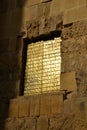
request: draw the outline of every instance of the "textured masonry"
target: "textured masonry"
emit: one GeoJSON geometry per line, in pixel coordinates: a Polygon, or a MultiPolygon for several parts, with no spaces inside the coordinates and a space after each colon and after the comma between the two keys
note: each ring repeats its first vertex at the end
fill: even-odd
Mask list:
{"type": "MultiPolygon", "coordinates": [[[[40,129],[51,130],[87,130],[87,19],[87,0],[29,0],[0,0],[0,130],[36,130],[40,129]],[[67,71],[66,77],[71,72],[69,79],[76,78],[76,81],[72,79],[72,83],[77,82],[78,89],[78,97],[74,98],[75,95],[67,93],[68,94],[67,99],[63,101],[62,98],[65,99],[65,95],[60,94],[52,96],[53,95],[34,96],[22,97],[10,100],[12,98],[16,97],[19,93],[20,88],[21,74],[23,59],[22,60],[23,44],[24,46],[23,39],[26,38],[32,39],[42,35],[51,34],[52,31],[56,31],[61,32],[62,43],[61,45],[62,65],[61,69],[62,73],[66,73],[67,71]]],[[[66,82],[66,89],[64,85],[64,89],[74,90],[69,81],[68,88],[66,82]]],[[[63,75],[65,78],[65,74],[63,75]]],[[[76,86],[73,87],[76,88],[76,86]]]]}

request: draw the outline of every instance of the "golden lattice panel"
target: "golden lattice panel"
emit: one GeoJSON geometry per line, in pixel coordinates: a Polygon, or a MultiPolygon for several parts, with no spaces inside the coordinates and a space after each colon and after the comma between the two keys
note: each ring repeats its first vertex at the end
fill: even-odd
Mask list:
{"type": "Polygon", "coordinates": [[[61,65],[61,39],[59,38],[55,38],[54,40],[42,41],[34,43],[29,44],[27,50],[27,54],[26,67],[25,71],[24,86],[24,95],[29,95],[41,93],[48,92],[56,91],[60,89],[60,81],[61,65]]]}

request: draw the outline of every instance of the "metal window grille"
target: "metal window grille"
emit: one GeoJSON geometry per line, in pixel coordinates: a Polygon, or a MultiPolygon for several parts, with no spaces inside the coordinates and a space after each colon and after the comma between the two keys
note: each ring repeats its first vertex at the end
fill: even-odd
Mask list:
{"type": "Polygon", "coordinates": [[[57,91],[60,89],[60,81],[61,65],[61,39],[59,38],[54,38],[53,40],[43,41],[38,42],[29,44],[27,50],[26,68],[25,70],[24,87],[24,95],[30,95],[44,93],[48,92],[57,91]]]}

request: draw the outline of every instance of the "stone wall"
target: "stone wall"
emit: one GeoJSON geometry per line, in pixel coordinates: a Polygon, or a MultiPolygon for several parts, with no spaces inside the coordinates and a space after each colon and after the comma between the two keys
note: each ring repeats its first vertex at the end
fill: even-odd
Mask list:
{"type": "Polygon", "coordinates": [[[63,41],[62,44],[62,45],[61,49],[62,47],[61,53],[62,51],[62,72],[67,72],[74,71],[76,74],[76,78],[77,82],[78,90],[79,93],[77,93],[81,95],[80,96],[86,95],[87,93],[87,71],[86,73],[87,67],[86,68],[87,64],[87,59],[86,61],[87,55],[86,56],[87,48],[87,20],[83,21],[75,22],[67,26],[64,26],[63,30],[62,28],[62,32],[61,36],[63,41]]]}
{"type": "MultiPolygon", "coordinates": [[[[2,99],[3,103],[4,104],[0,104],[0,108],[3,108],[0,111],[1,114],[2,112],[2,116],[0,113],[0,117],[2,122],[0,122],[0,127],[3,120],[4,116],[7,119],[4,119],[4,129],[3,126],[1,127],[0,128],[4,130],[10,130],[12,129],[17,130],[15,129],[22,130],[34,130],[38,129],[39,130],[43,129],[44,130],[48,130],[49,124],[49,119],[51,119],[57,115],[61,115],[59,114],[63,112],[63,93],[61,92],[53,94],[52,93],[48,94],[47,94],[32,96],[19,97],[15,99],[11,99],[9,103],[8,101],[7,103],[3,100],[2,99]],[[9,105],[8,112],[7,118],[5,112],[6,105],[9,105]],[[5,104],[5,106],[2,105],[5,104]]],[[[52,120],[51,122],[53,122],[52,120]]]]}
{"type": "MultiPolygon", "coordinates": [[[[4,102],[6,104],[4,107],[3,104],[0,104],[0,108],[2,108],[2,112],[0,109],[0,113],[4,113],[5,108],[7,104],[8,105],[9,105],[8,113],[8,117],[5,119],[0,115],[0,129],[5,130],[44,130],[77,130],[81,129],[82,130],[86,130],[87,128],[87,97],[83,98],[77,98],[77,97],[74,93],[71,97],[71,98],[64,99],[63,96],[64,93],[60,92],[59,93],[43,94],[44,95],[33,96],[23,97],[19,97],[15,99],[10,100],[8,103],[4,102]],[[3,121],[4,123],[4,128],[3,125],[3,121]]],[[[6,116],[5,113],[4,115],[6,116]]]]}
{"type": "Polygon", "coordinates": [[[86,96],[87,92],[87,80],[86,75],[87,77],[86,69],[87,71],[86,64],[87,66],[86,59],[87,59],[86,52],[87,46],[86,48],[87,36],[87,0],[46,0],[13,0],[15,1],[9,0],[0,0],[0,59],[0,129],[5,130],[12,130],[10,129],[19,130],[28,130],[26,129],[34,130],[67,130],[87,130],[87,100],[86,96]],[[62,56],[62,73],[70,72],[74,71],[76,74],[76,79],[77,83],[78,91],[77,97],[71,94],[67,96],[63,94],[62,100],[59,93],[58,95],[54,94],[52,97],[52,101],[50,103],[51,97],[50,93],[45,97],[42,95],[41,97],[35,96],[27,97],[25,98],[21,97],[13,99],[12,98],[16,97],[20,94],[20,90],[22,73],[23,58],[24,38],[28,38],[29,41],[40,36],[48,35],[53,36],[52,32],[56,32],[56,36],[61,36],[62,40],[62,50],[61,48],[62,56]],[[30,114],[28,113],[30,109],[30,114]],[[28,103],[31,102],[31,105],[28,103]]]}
{"type": "MultiPolygon", "coordinates": [[[[13,2],[10,0],[0,0],[0,45],[1,43],[0,52],[0,74],[1,72],[0,79],[0,96],[3,97],[13,98],[14,97],[20,93],[20,92],[21,72],[23,59],[22,58],[23,47],[24,43],[23,44],[23,39],[27,37],[30,39],[37,38],[35,37],[48,34],[53,35],[50,33],[54,31],[65,32],[67,29],[67,27],[65,28],[62,27],[68,24],[76,22],[77,21],[85,20],[87,17],[86,13],[87,11],[87,1],[85,0],[73,0],[73,2],[68,0],[64,0],[63,2],[60,0],[26,0],[28,1],[20,0],[14,0],[13,2]]],[[[71,32],[73,33],[74,29],[72,28],[70,33],[69,36],[72,35],[71,32]]],[[[86,25],[81,25],[81,29],[83,27],[86,25]]],[[[79,29],[76,29],[78,34],[79,29]]],[[[62,33],[63,37],[64,37],[65,33],[64,36],[62,33]]],[[[65,38],[61,39],[64,40],[64,39],[65,38]]],[[[80,24],[79,27],[80,29],[80,24]]]]}

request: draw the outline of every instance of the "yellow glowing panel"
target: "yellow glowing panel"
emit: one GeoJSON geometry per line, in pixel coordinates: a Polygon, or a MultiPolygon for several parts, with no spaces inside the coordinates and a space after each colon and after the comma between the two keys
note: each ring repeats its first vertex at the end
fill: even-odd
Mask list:
{"type": "Polygon", "coordinates": [[[25,73],[24,90],[24,95],[28,95],[41,93],[54,91],[58,91],[60,88],[60,81],[61,65],[61,40],[60,38],[56,38],[53,40],[43,41],[29,44],[27,49],[27,53],[26,66],[25,73]]]}

